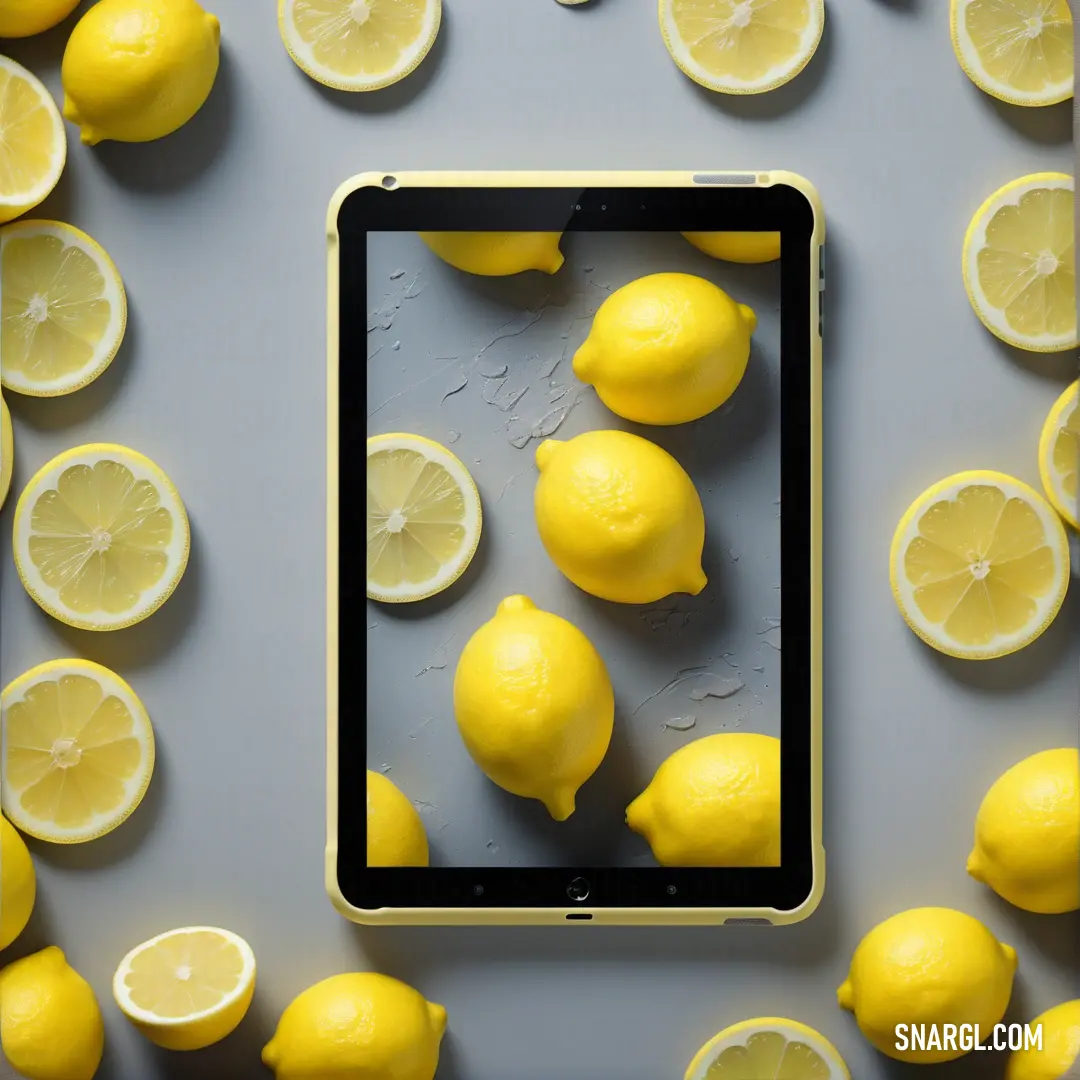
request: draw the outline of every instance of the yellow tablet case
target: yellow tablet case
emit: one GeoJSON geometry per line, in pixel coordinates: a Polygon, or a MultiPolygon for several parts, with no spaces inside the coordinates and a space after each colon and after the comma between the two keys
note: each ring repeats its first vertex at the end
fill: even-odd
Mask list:
{"type": "Polygon", "coordinates": [[[818,907],[825,888],[825,856],[822,840],[821,543],[821,357],[820,310],[816,301],[808,313],[812,366],[812,579],[811,583],[812,737],[812,791],[813,889],[801,906],[788,912],[767,908],[605,908],[571,907],[458,909],[428,908],[361,910],[350,904],[340,890],[337,877],[338,841],[338,563],[339,337],[339,212],[348,195],[362,187],[580,188],[619,187],[648,188],[713,186],[730,188],[785,185],[802,192],[814,210],[814,227],[811,239],[811,297],[819,297],[825,225],[824,212],[816,188],[803,177],[786,171],[746,172],[728,171],[620,171],[368,172],[346,181],[334,194],[328,211],[327,518],[327,831],[324,884],[336,910],[350,921],[371,925],[646,925],[793,924],[808,918],[818,907]]]}

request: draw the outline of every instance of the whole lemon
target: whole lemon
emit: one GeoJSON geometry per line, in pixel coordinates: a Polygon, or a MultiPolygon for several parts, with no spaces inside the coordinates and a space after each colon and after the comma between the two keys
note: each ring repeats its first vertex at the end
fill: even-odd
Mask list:
{"type": "Polygon", "coordinates": [[[429,248],[443,260],[457,269],[479,276],[507,276],[530,270],[539,270],[552,275],[563,265],[564,257],[559,249],[561,232],[465,232],[443,231],[439,232],[423,232],[419,234],[429,248]]]}
{"type": "Polygon", "coordinates": [[[1080,1062],[1080,999],[1066,1002],[1050,1009],[1034,1019],[1029,1026],[1034,1029],[1042,1027],[1042,1048],[1028,1047],[1012,1052],[1006,1068],[1005,1080],[1067,1080],[1073,1067],[1080,1062]]]}
{"type": "Polygon", "coordinates": [[[274,1035],[262,1052],[262,1062],[275,1072],[276,1080],[329,1080],[333,1078],[362,1077],[366,1080],[433,1080],[438,1064],[440,1043],[446,1027],[447,1013],[443,1007],[426,1001],[415,989],[393,978],[373,973],[352,973],[331,977],[305,990],[284,1010],[274,1035]]]}
{"type": "Polygon", "coordinates": [[[1049,750],[1031,756],[1006,771],[991,787],[977,812],[974,847],[967,864],[968,873],[1020,909],[1041,914],[1060,914],[1080,909],[1080,751],[1074,748],[1049,750]]]}
{"type": "Polygon", "coordinates": [[[4,400],[0,396],[0,507],[3,506],[10,488],[13,467],[14,445],[13,429],[9,409],[4,400]]]}
{"type": "Polygon", "coordinates": [[[58,947],[50,946],[39,952],[12,963],[0,972],[0,1045],[10,1065],[29,1080],[91,1080],[99,1067],[104,1047],[104,1028],[102,1015],[93,991],[87,982],[67,964],[64,954],[58,947]]]}
{"type": "Polygon", "coordinates": [[[367,865],[373,867],[407,866],[424,867],[429,864],[429,848],[424,826],[413,804],[392,781],[382,774],[367,770],[367,865]]]}
{"type": "Polygon", "coordinates": [[[77,7],[80,0],[0,0],[0,38],[24,38],[44,32],[59,24],[77,7]]]}
{"type": "Polygon", "coordinates": [[[757,316],[748,306],[736,303],[721,288],[702,278],[682,273],[661,273],[640,278],[615,291],[597,310],[589,335],[573,357],[573,370],[579,379],[594,386],[602,402],[617,415],[641,424],[672,425],[695,420],[715,410],[731,396],[744,376],[757,316]]]}
{"type": "Polygon", "coordinates": [[[6,818],[0,815],[0,950],[4,949],[16,939],[28,923],[34,906],[36,895],[36,874],[30,854],[23,839],[6,818]]]}
{"type": "Polygon", "coordinates": [[[627,807],[626,820],[629,827],[647,840],[657,861],[664,866],[722,867],[776,866],[780,865],[781,790],[780,783],[780,742],[774,737],[748,733],[723,733],[696,739],[675,752],[662,763],[647,788],[627,807]]]}
{"type": "Polygon", "coordinates": [[[706,527],[701,500],[689,476],[669,453],[643,438],[621,431],[592,431],[566,441],[546,440],[538,447],[535,460],[540,471],[534,502],[538,531],[546,551],[560,571],[582,590],[601,599],[630,604],[652,603],[672,593],[700,594],[708,582],[701,565],[706,527]]]}
{"type": "Polygon", "coordinates": [[[204,11],[195,0],[98,0],[75,26],[64,54],[61,73],[65,94],[64,117],[81,128],[81,142],[92,146],[106,139],[139,143],[163,138],[186,124],[206,102],[215,81],[219,65],[220,25],[216,17],[204,11]]]}
{"type": "Polygon", "coordinates": [[[564,618],[538,609],[526,596],[511,596],[501,601],[493,618],[475,632],[461,653],[454,680],[454,707],[460,733],[472,758],[489,779],[512,794],[541,801],[555,820],[564,821],[574,812],[576,793],[602,762],[612,737],[614,717],[613,689],[603,660],[586,636],[564,618]]]}
{"type": "Polygon", "coordinates": [[[917,908],[895,915],[870,931],[855,950],[848,977],[838,991],[839,1006],[853,1012],[863,1034],[880,1052],[894,1059],[921,1064],[933,1064],[960,1058],[966,1051],[959,1049],[897,1049],[896,1025],[977,1025],[987,1034],[1002,1018],[1010,1000],[1017,961],[1015,950],[999,942],[983,924],[967,914],[944,908],[917,908]]]}
{"type": "Polygon", "coordinates": [[[769,231],[717,231],[713,232],[682,232],[683,237],[704,253],[721,260],[744,264],[757,264],[775,261],[781,257],[781,233],[769,231]]]}

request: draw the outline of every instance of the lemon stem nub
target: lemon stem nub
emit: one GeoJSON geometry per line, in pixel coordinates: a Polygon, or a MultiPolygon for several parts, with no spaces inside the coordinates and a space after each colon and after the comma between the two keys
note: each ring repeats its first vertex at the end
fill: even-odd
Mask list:
{"type": "Polygon", "coordinates": [[[852,1012],[854,1008],[854,994],[852,985],[849,978],[839,988],[837,992],[837,998],[839,1006],[844,1009],[852,1012]]]}
{"type": "Polygon", "coordinates": [[[551,796],[543,801],[549,813],[554,820],[560,822],[567,820],[574,813],[576,806],[575,798],[576,794],[575,790],[564,789],[556,792],[551,796]]]}
{"type": "Polygon", "coordinates": [[[564,444],[561,440],[548,439],[541,443],[536,450],[535,460],[538,468],[542,470],[547,466],[557,448],[564,444]]]}
{"type": "Polygon", "coordinates": [[[977,852],[973,851],[967,861],[966,868],[967,872],[974,880],[985,883],[985,879],[978,854],[977,852]]]}

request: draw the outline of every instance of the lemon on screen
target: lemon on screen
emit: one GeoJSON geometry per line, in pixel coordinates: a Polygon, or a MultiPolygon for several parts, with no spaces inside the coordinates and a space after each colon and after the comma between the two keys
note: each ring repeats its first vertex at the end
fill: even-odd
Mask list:
{"type": "Polygon", "coordinates": [[[367,597],[389,603],[415,602],[432,596],[451,586],[467,568],[477,550],[483,525],[480,495],[464,464],[444,446],[420,436],[400,433],[369,437],[367,443],[367,597]]]}
{"type": "Polygon", "coordinates": [[[363,1077],[372,1080],[434,1080],[439,1058],[439,1047],[447,1025],[446,1009],[428,1001],[413,988],[393,978],[372,972],[335,975],[305,990],[284,1010],[274,1035],[262,1052],[262,1062],[273,1071],[277,1080],[321,1080],[332,1077],[363,1077]]]}
{"type": "Polygon", "coordinates": [[[24,38],[41,33],[57,25],[70,15],[78,5],[81,0],[0,0],[0,38],[24,38]]]}
{"type": "Polygon", "coordinates": [[[220,54],[220,24],[215,16],[206,12],[195,0],[100,0],[88,9],[72,31],[63,58],[61,76],[65,94],[64,117],[80,128],[82,142],[92,146],[104,140],[139,143],[164,138],[190,121],[208,99],[218,73],[220,54]]]}
{"type": "Polygon", "coordinates": [[[33,396],[58,396],[83,388],[106,370],[120,347],[127,324],[126,294],[119,273],[107,253],[92,238],[70,225],[49,221],[20,221],[0,229],[0,354],[3,358],[0,380],[6,389],[33,396]]]}
{"type": "Polygon", "coordinates": [[[847,978],[838,991],[839,1006],[854,1013],[859,1028],[874,1047],[893,1059],[931,1065],[961,1057],[966,1051],[959,1049],[897,1049],[896,1025],[976,1024],[987,1033],[1002,1019],[1010,1000],[1017,959],[1015,950],[999,942],[981,922],[966,914],[949,909],[928,907],[908,910],[885,920],[865,936],[855,951],[847,978]]]}
{"type": "Polygon", "coordinates": [[[1043,487],[1050,502],[1066,522],[1075,529],[1080,529],[1080,509],[1078,505],[1078,472],[1080,468],[1080,382],[1073,382],[1058,398],[1044,423],[1039,444],[1039,466],[1043,487]]]}
{"type": "Polygon", "coordinates": [[[372,867],[407,866],[422,867],[428,865],[429,856],[428,842],[422,821],[413,804],[392,781],[382,774],[367,769],[366,777],[367,865],[372,867]]]}
{"type": "Polygon", "coordinates": [[[124,957],[113,976],[113,994],[117,1004],[134,1027],[155,1044],[169,1050],[198,1050],[219,1042],[237,1027],[250,1006],[255,987],[256,961],[250,945],[236,934],[219,928],[195,926],[169,931],[140,944],[124,957]]]}
{"type": "Polygon", "coordinates": [[[91,1080],[97,1072],[104,1051],[104,1025],[100,1008],[90,984],[69,966],[63,952],[55,946],[51,946],[0,969],[0,1043],[8,1064],[27,1080],[91,1080]]]}
{"type": "Polygon", "coordinates": [[[1001,340],[1021,349],[1038,352],[1063,351],[1077,347],[1074,210],[1073,177],[1058,173],[1038,173],[1015,180],[992,194],[976,212],[966,232],[963,250],[963,277],[971,304],[982,323],[1001,340]]]}
{"type": "Polygon", "coordinates": [[[909,508],[896,528],[890,552],[890,572],[893,595],[908,626],[930,646],[950,656],[968,659],[989,659],[1015,652],[1038,638],[1052,622],[1065,598],[1070,572],[1068,541],[1059,517],[1040,495],[1021,481],[993,471],[971,471],[953,475],[928,488],[909,508]]]}
{"type": "Polygon", "coordinates": [[[13,429],[9,410],[5,401],[0,395],[0,507],[1,509],[9,492],[12,477],[14,453],[14,440],[13,429]]]}
{"type": "Polygon", "coordinates": [[[558,232],[464,232],[443,231],[418,233],[430,249],[444,261],[457,269],[479,276],[507,276],[531,270],[554,274],[563,265],[564,259],[559,247],[562,234],[558,232]]]}
{"type": "Polygon", "coordinates": [[[290,57],[306,74],[321,84],[344,91],[373,91],[392,85],[412,73],[425,58],[436,40],[441,22],[441,0],[278,0],[279,31],[290,57]]]}
{"type": "Polygon", "coordinates": [[[759,264],[779,260],[781,253],[781,233],[777,231],[716,231],[712,232],[682,232],[683,237],[704,253],[721,260],[745,264],[759,264]]]}
{"type": "Polygon", "coordinates": [[[585,635],[566,619],[541,610],[526,596],[512,596],[501,601],[493,618],[474,632],[461,653],[454,680],[454,706],[458,727],[470,755],[489,779],[512,794],[541,801],[555,820],[564,821],[574,812],[576,791],[592,776],[607,752],[613,730],[614,712],[613,688],[602,658],[585,635]]]}
{"type": "Polygon", "coordinates": [[[816,52],[824,27],[825,12],[823,0],[659,0],[660,29],[667,49],[683,73],[706,89],[729,94],[756,94],[776,89],[800,73],[816,52]]]}
{"type": "Polygon", "coordinates": [[[796,1021],[778,1018],[760,1018],[737,1023],[722,1031],[702,1047],[686,1071],[684,1080],[758,1080],[762,1078],[781,1078],[785,1080],[850,1080],[848,1069],[834,1046],[817,1031],[796,1021]]]}
{"type": "Polygon", "coordinates": [[[951,0],[951,28],[954,51],[963,70],[973,82],[988,94],[1015,105],[1041,106],[1054,104],[1073,96],[1073,26],[1068,0],[951,0]]]}
{"type": "Polygon", "coordinates": [[[22,838],[6,818],[0,815],[0,951],[8,947],[24,930],[32,913],[36,897],[36,874],[30,854],[22,838]]]}
{"type": "Polygon", "coordinates": [[[548,555],[563,574],[585,592],[610,601],[635,604],[651,603],[672,593],[699,594],[708,583],[701,564],[705,532],[704,513],[699,495],[690,477],[671,455],[646,439],[621,431],[591,431],[567,441],[546,440],[537,448],[536,461],[540,473],[533,500],[539,534],[548,555]]]}
{"type": "Polygon", "coordinates": [[[967,864],[968,873],[1020,909],[1041,914],[1062,914],[1080,909],[1080,751],[1074,748],[1049,750],[1032,755],[1006,771],[991,787],[978,810],[975,828],[975,844],[967,864]]]}
{"type": "Polygon", "coordinates": [[[1028,1047],[1012,1052],[1007,1063],[1004,1080],[1070,1080],[1070,1072],[1080,1059],[1080,999],[1063,1003],[1043,1013],[1031,1021],[1030,1028],[1042,1028],[1042,1047],[1028,1047]]]}

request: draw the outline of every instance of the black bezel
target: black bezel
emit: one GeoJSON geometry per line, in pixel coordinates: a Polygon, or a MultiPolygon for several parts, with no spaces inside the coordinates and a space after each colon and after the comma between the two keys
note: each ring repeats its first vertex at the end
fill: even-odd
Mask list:
{"type": "MultiPolygon", "coordinates": [[[[339,302],[339,552],[364,534],[366,431],[366,368],[355,361],[366,354],[367,231],[471,230],[544,231],[780,231],[782,235],[781,283],[782,419],[781,537],[783,648],[781,659],[783,693],[781,706],[782,864],[775,868],[367,868],[366,863],[366,797],[360,779],[366,776],[366,719],[352,711],[338,714],[337,880],[344,899],[357,910],[398,909],[575,908],[566,891],[574,878],[588,879],[588,909],[798,909],[813,893],[812,552],[812,336],[817,307],[816,286],[810,279],[814,208],[799,189],[781,184],[761,187],[561,188],[359,187],[345,197],[338,214],[339,302]]],[[[358,558],[339,559],[339,700],[356,700],[355,642],[363,634],[366,679],[366,620],[353,614],[364,610],[366,590],[358,558]]]]}

